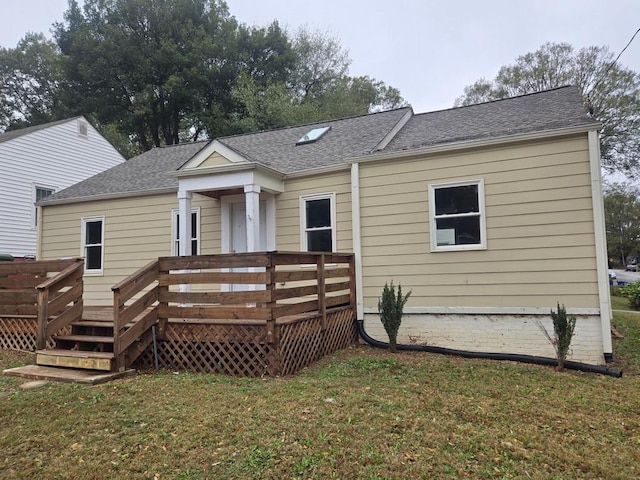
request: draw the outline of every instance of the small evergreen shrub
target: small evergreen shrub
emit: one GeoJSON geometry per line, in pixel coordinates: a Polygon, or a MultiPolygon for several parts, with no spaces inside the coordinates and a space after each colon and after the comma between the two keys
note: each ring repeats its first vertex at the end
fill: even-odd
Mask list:
{"type": "Polygon", "coordinates": [[[397,295],[392,280],[389,286],[386,282],[378,302],[378,309],[381,321],[389,338],[389,343],[391,352],[396,352],[397,340],[397,336],[401,323],[403,313],[403,309],[412,292],[410,291],[405,295],[402,294],[401,284],[398,285],[397,295]]]}
{"type": "Polygon", "coordinates": [[[557,312],[551,310],[551,314],[554,328],[554,338],[552,339],[543,324],[538,321],[538,325],[554,348],[558,362],[558,369],[563,370],[565,361],[568,354],[576,323],[576,317],[572,315],[567,316],[565,306],[557,304],[557,312]]]}
{"type": "Polygon", "coordinates": [[[634,310],[640,310],[640,281],[635,283],[626,285],[619,287],[619,291],[621,295],[628,298],[630,306],[634,310]]]}

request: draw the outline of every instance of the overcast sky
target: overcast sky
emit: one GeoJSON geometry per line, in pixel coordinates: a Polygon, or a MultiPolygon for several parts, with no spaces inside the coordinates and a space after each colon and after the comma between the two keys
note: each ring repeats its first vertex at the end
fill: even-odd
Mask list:
{"type": "MultiPolygon", "coordinates": [[[[607,45],[617,55],[640,26],[640,0],[390,0],[227,0],[230,11],[241,23],[263,26],[277,18],[281,25],[293,30],[304,24],[337,36],[352,59],[350,75],[368,75],[397,88],[417,112],[449,108],[467,85],[482,77],[493,78],[502,64],[512,63],[517,56],[535,50],[545,42],[568,42],[576,47],[607,45]]],[[[67,6],[67,0],[0,0],[0,46],[13,48],[27,31],[48,33],[53,22],[61,21],[67,6]]],[[[621,64],[640,72],[640,34],[620,59],[621,64]]]]}

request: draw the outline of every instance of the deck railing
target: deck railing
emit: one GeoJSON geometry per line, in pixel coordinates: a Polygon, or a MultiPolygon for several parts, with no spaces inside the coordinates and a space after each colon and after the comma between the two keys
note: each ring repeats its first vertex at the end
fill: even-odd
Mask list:
{"type": "Polygon", "coordinates": [[[124,352],[135,339],[157,322],[159,339],[163,338],[168,320],[198,323],[230,323],[239,322],[264,325],[267,330],[267,342],[278,342],[278,322],[285,319],[289,321],[303,320],[307,314],[320,315],[325,329],[327,311],[333,308],[348,306],[355,309],[355,270],[353,254],[333,253],[261,252],[179,257],[164,257],[152,262],[112,288],[114,295],[114,314],[115,318],[114,349],[119,368],[124,366],[124,352]],[[127,330],[127,324],[137,318],[135,324],[127,330]]]}
{"type": "Polygon", "coordinates": [[[47,339],[64,327],[81,317],[83,305],[82,301],[84,260],[80,259],[65,260],[13,262],[0,262],[0,316],[37,317],[36,348],[41,349],[45,348],[47,339]]]}

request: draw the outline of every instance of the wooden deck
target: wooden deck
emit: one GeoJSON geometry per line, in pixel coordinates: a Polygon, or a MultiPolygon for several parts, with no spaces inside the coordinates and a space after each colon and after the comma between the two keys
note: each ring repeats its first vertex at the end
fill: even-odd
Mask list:
{"type": "Polygon", "coordinates": [[[114,307],[85,306],[77,291],[82,292],[82,275],[78,275],[77,262],[37,287],[37,315],[0,316],[0,348],[11,348],[12,338],[24,350],[36,343],[39,364],[124,372],[129,367],[149,369],[156,365],[173,369],[220,373],[237,376],[287,375],[336,350],[347,347],[358,340],[355,325],[355,292],[353,254],[342,254],[269,252],[265,253],[159,258],[113,287],[114,307]]]}

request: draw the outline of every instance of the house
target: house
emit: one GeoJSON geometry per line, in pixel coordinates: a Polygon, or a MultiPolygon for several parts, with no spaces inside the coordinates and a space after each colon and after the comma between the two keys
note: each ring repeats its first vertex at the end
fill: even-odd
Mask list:
{"type": "Polygon", "coordinates": [[[80,255],[85,257],[85,304],[111,305],[110,286],[158,256],[260,251],[325,251],[354,252],[356,260],[358,314],[368,335],[381,340],[387,339],[377,316],[377,301],[385,282],[392,281],[413,292],[405,312],[398,343],[425,344],[470,351],[555,356],[539,325],[550,328],[550,310],[563,303],[578,321],[569,359],[600,364],[611,358],[610,309],[601,187],[598,131],[601,126],[585,113],[577,90],[569,86],[534,94],[420,115],[407,108],[342,119],[154,149],[42,200],[42,232],[37,253],[41,260],[80,255]]]}
{"type": "Polygon", "coordinates": [[[0,177],[0,254],[9,254],[17,258],[32,257],[36,256],[37,230],[39,226],[38,212],[34,204],[52,194],[123,162],[124,158],[82,116],[51,123],[0,133],[0,162],[3,167],[3,173],[0,177]]]}

